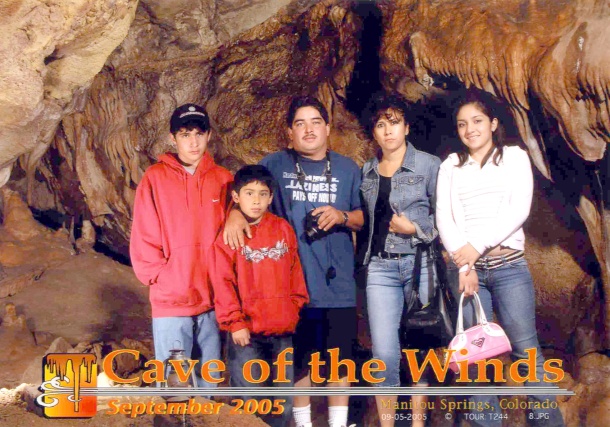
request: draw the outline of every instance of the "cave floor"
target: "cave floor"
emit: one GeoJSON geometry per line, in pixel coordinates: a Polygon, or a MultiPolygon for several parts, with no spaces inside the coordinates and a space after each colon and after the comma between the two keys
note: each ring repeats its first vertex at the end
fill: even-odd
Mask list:
{"type": "MultiPolygon", "coordinates": [[[[34,365],[40,373],[40,359],[55,338],[62,337],[73,346],[83,343],[119,341],[125,338],[138,340],[148,346],[152,345],[150,306],[148,299],[148,289],[137,280],[132,269],[104,255],[91,250],[75,255],[62,235],[48,235],[19,246],[19,267],[3,268],[8,275],[0,282],[0,286],[20,276],[34,275],[35,279],[24,285],[13,295],[0,299],[0,318],[4,315],[6,304],[15,304],[17,315],[25,318],[26,329],[11,327],[0,323],[0,426],[29,427],[64,426],[182,426],[182,420],[160,416],[141,416],[135,419],[107,415],[101,412],[92,419],[48,419],[26,410],[26,404],[15,397],[15,388],[24,382],[32,383],[34,379],[25,375],[34,365]]],[[[264,425],[260,420],[246,415],[243,420],[233,415],[215,420],[209,417],[194,417],[187,421],[188,426],[247,426],[264,425]]],[[[314,398],[312,402],[315,425],[326,425],[326,404],[323,398],[314,398]]],[[[367,418],[373,414],[365,409],[373,404],[360,397],[356,411],[368,412],[367,418]]],[[[0,226],[0,250],[6,249],[7,236],[0,226]]],[[[361,412],[358,422],[366,425],[361,412]]]]}
{"type": "MultiPolygon", "coordinates": [[[[42,230],[34,237],[26,239],[17,239],[3,227],[0,227],[0,264],[3,268],[3,274],[0,280],[0,317],[4,316],[0,325],[0,387],[12,388],[24,382],[32,383],[35,379],[32,375],[24,375],[25,371],[45,353],[55,338],[62,337],[72,346],[83,344],[119,342],[125,338],[135,339],[150,347],[152,340],[150,308],[147,288],[138,281],[131,268],[91,249],[82,247],[77,255],[64,230],[42,230]],[[11,308],[14,314],[10,317],[11,308]]],[[[67,348],[61,348],[55,352],[65,352],[67,348]]]]}
{"type": "Polygon", "coordinates": [[[18,313],[26,316],[28,329],[36,334],[46,333],[65,338],[70,344],[75,345],[80,342],[119,341],[126,337],[138,340],[152,339],[150,307],[148,299],[148,289],[137,280],[131,268],[121,264],[101,254],[92,251],[73,256],[63,263],[44,271],[43,275],[36,281],[13,296],[6,298],[1,302],[15,304],[18,313]]]}

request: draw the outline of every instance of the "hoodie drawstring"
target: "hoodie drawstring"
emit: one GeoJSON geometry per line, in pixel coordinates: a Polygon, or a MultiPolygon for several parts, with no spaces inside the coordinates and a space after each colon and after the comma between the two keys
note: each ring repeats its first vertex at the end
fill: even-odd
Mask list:
{"type": "Polygon", "coordinates": [[[190,211],[189,201],[188,194],[188,178],[186,175],[182,175],[182,179],[184,186],[184,192],[187,211],[190,211]]]}
{"type": "Polygon", "coordinates": [[[203,205],[203,199],[202,190],[203,186],[204,176],[203,174],[199,174],[199,177],[197,183],[198,189],[197,187],[199,197],[200,205],[201,208],[203,205]]]}

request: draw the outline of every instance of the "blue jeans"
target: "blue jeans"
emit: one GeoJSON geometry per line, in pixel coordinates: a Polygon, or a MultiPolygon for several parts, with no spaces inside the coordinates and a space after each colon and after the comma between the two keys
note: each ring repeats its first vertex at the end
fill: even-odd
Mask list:
{"type": "MultiPolygon", "coordinates": [[[[153,328],[153,336],[155,351],[155,356],[157,360],[163,361],[169,357],[171,349],[180,348],[184,349],[186,356],[199,361],[195,367],[199,387],[216,388],[217,384],[205,382],[200,376],[201,364],[213,359],[220,360],[220,337],[214,309],[196,316],[153,318],[152,324],[153,328]]],[[[215,372],[210,375],[215,378],[220,378],[219,372],[215,372]]]]}
{"type": "MultiPolygon", "coordinates": [[[[375,378],[385,377],[384,381],[375,386],[398,387],[400,383],[400,373],[401,349],[399,335],[400,323],[405,302],[409,305],[412,288],[412,274],[416,255],[410,255],[397,260],[382,259],[376,256],[372,257],[368,267],[366,292],[367,298],[367,306],[374,358],[382,360],[386,366],[386,370],[378,373],[374,373],[375,378]]],[[[423,305],[428,302],[428,278],[427,257],[423,253],[420,280],[420,299],[423,305]]]]}
{"type": "MultiPolygon", "coordinates": [[[[487,319],[491,321],[495,312],[497,320],[509,339],[512,347],[511,357],[513,361],[519,359],[525,359],[529,356],[524,350],[536,348],[536,375],[540,382],[525,382],[525,387],[547,387],[552,385],[543,381],[543,365],[545,361],[538,342],[535,318],[535,297],[533,283],[525,258],[520,260],[491,270],[480,269],[476,271],[479,281],[479,296],[487,319]]],[[[556,409],[532,409],[527,418],[530,425],[547,426],[564,426],[562,415],[557,407],[555,397],[551,395],[528,396],[528,401],[533,403],[552,402],[556,409]]],[[[478,411],[482,414],[479,420],[469,419],[469,423],[474,426],[502,426],[501,418],[494,415],[502,413],[498,396],[470,396],[469,400],[478,408],[485,408],[486,404],[493,409],[478,411]]],[[[464,327],[469,328],[475,324],[475,305],[472,297],[465,298],[464,309],[464,327]]],[[[448,269],[448,275],[454,297],[459,301],[459,278],[457,269],[452,263],[448,269]]],[[[525,377],[530,369],[523,363],[518,366],[519,375],[525,377]]],[[[469,378],[476,378],[476,364],[469,374],[469,378]]]]}
{"type": "MultiPolygon", "coordinates": [[[[292,387],[294,383],[294,364],[285,365],[285,377],[289,382],[276,383],[272,381],[278,377],[277,365],[272,365],[283,350],[293,347],[292,336],[269,336],[251,335],[249,345],[243,346],[234,344],[230,333],[227,338],[228,346],[228,361],[231,378],[230,383],[231,387],[262,387],[265,383],[251,383],[244,378],[243,371],[245,363],[252,360],[259,359],[267,362],[271,369],[271,374],[267,382],[279,387],[292,387]]],[[[284,412],[280,415],[269,414],[260,416],[266,423],[273,427],[280,427],[287,426],[292,418],[292,409],[293,401],[291,396],[285,396],[284,412]]],[[[250,372],[253,379],[261,378],[260,364],[253,364],[250,372]]],[[[244,395],[239,397],[245,401],[251,399],[260,400],[264,398],[244,395]]],[[[292,363],[294,355],[287,355],[286,360],[292,363]]],[[[274,398],[270,397],[272,403],[274,398]]]]}

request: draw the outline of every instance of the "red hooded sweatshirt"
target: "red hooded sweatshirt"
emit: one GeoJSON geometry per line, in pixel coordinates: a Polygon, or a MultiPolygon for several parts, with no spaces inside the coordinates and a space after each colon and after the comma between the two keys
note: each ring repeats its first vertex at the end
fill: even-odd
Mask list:
{"type": "Polygon", "coordinates": [[[251,226],[252,239],[247,240],[245,248],[233,250],[224,243],[220,234],[217,239],[214,248],[214,261],[211,274],[215,292],[216,316],[221,329],[234,332],[247,327],[251,333],[265,335],[281,335],[294,332],[299,319],[300,310],[309,300],[303,273],[297,250],[297,241],[295,233],[287,221],[267,212],[258,225],[251,226]]]}
{"type": "Polygon", "coordinates": [[[185,170],[174,154],[165,154],[159,157],[159,162],[147,169],[137,189],[135,201],[130,243],[130,255],[135,274],[142,283],[150,286],[150,298],[153,318],[188,316],[198,315],[213,309],[213,295],[208,272],[208,254],[225,219],[227,188],[232,179],[230,172],[214,163],[213,158],[206,152],[192,176],[185,170]]]}

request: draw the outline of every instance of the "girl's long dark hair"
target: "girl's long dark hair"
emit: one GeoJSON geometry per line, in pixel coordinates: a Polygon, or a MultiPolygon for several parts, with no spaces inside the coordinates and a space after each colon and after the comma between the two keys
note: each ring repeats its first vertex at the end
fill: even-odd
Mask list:
{"type": "MultiPolygon", "coordinates": [[[[492,139],[493,147],[484,157],[481,162],[481,168],[487,161],[494,152],[492,161],[496,165],[498,165],[503,155],[503,149],[506,143],[504,128],[500,122],[497,112],[497,101],[490,95],[484,92],[480,91],[469,90],[457,103],[454,110],[454,118],[457,125],[457,116],[461,108],[467,105],[472,104],[492,121],[494,118],[498,120],[498,123],[492,139]]],[[[457,155],[459,160],[458,167],[463,166],[468,159],[469,153],[466,146],[462,143],[462,150],[458,151],[457,155]]]]}

